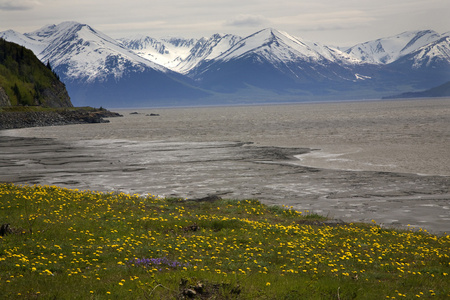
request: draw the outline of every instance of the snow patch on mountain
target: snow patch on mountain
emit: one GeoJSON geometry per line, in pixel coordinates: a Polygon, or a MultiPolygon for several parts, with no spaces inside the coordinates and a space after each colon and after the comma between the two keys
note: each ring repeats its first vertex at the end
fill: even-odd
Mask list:
{"type": "Polygon", "coordinates": [[[409,31],[393,36],[363,43],[354,46],[345,51],[346,53],[351,55],[360,60],[366,63],[377,64],[388,64],[393,62],[403,56],[409,54],[414,51],[441,38],[439,34],[431,30],[425,30],[423,31],[409,31]]]}
{"type": "Polygon", "coordinates": [[[428,88],[432,82],[449,77],[450,53],[450,32],[439,34],[431,30],[413,31],[356,45],[345,50],[302,39],[272,28],[263,29],[244,38],[230,34],[217,34],[199,39],[171,37],[157,39],[147,36],[137,36],[115,40],[85,24],[74,22],[66,22],[56,25],[47,25],[35,31],[23,34],[10,30],[0,32],[0,37],[31,49],[45,63],[50,62],[53,68],[75,91],[85,91],[86,99],[104,97],[106,89],[110,91],[107,98],[129,99],[131,89],[136,99],[146,99],[152,95],[158,101],[168,94],[176,100],[189,94],[194,98],[208,90],[223,93],[273,90],[280,94],[287,93],[296,94],[300,89],[304,95],[341,91],[342,95],[360,89],[364,92],[372,90],[379,94],[380,86],[387,90],[415,82],[415,88],[428,88]],[[83,89],[90,85],[93,89],[83,89]]]}
{"type": "Polygon", "coordinates": [[[217,58],[218,60],[227,61],[241,57],[251,53],[256,53],[266,58],[275,62],[282,62],[282,63],[302,61],[327,61],[351,63],[359,62],[351,56],[337,49],[327,47],[315,42],[308,41],[292,36],[285,32],[276,30],[272,28],[267,28],[245,38],[236,43],[233,47],[217,58]]]}
{"type": "Polygon", "coordinates": [[[13,30],[6,30],[8,31],[0,32],[0,38],[2,38],[10,42],[12,42],[20,45],[33,51],[33,53],[38,54],[47,46],[46,44],[40,41],[35,40],[26,36],[26,35],[20,33],[13,30]]]}
{"type": "Polygon", "coordinates": [[[166,67],[172,70],[176,70],[176,66],[188,56],[192,48],[198,40],[194,39],[172,38],[155,39],[148,36],[134,36],[136,37],[122,38],[119,39],[121,45],[133,51],[138,55],[148,60],[166,67]]]}
{"type": "Polygon", "coordinates": [[[229,49],[239,41],[241,37],[235,35],[227,34],[213,34],[209,39],[203,38],[198,41],[191,49],[189,55],[178,64],[174,69],[174,70],[183,74],[187,73],[194,68],[200,63],[204,61],[209,61],[214,59],[221,55],[229,49]]]}
{"type": "Polygon", "coordinates": [[[355,76],[356,80],[354,81],[359,80],[365,80],[370,79],[373,77],[363,75],[356,73],[355,76]]]}
{"type": "Polygon", "coordinates": [[[171,37],[156,39],[146,36],[126,38],[119,39],[123,46],[133,51],[140,56],[154,62],[165,66],[173,71],[180,73],[186,73],[193,68],[199,63],[204,60],[210,60],[215,58],[227,50],[242,38],[237,36],[228,34],[215,34],[209,38],[190,39],[171,37]]]}
{"type": "Polygon", "coordinates": [[[118,79],[128,72],[143,71],[147,69],[152,69],[166,73],[168,69],[143,58],[123,46],[117,41],[85,24],[74,22],[64,22],[57,25],[47,25],[33,32],[20,35],[8,31],[2,33],[2,37],[8,35],[8,40],[12,40],[32,50],[41,61],[45,62],[49,61],[54,69],[62,73],[66,80],[80,80],[86,82],[103,81],[110,77],[118,79]]]}
{"type": "Polygon", "coordinates": [[[413,68],[428,67],[433,63],[439,62],[442,65],[450,63],[450,36],[446,36],[434,42],[424,46],[411,53],[414,62],[412,66],[413,68]]]}

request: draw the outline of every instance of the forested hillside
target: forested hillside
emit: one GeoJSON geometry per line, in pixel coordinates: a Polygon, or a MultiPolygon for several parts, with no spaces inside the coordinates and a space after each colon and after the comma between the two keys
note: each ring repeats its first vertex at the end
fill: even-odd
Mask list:
{"type": "Polygon", "coordinates": [[[45,65],[34,55],[32,51],[14,43],[8,42],[0,38],[0,106],[32,106],[55,107],[73,107],[64,84],[60,81],[58,76],[51,70],[50,64],[45,65]]]}

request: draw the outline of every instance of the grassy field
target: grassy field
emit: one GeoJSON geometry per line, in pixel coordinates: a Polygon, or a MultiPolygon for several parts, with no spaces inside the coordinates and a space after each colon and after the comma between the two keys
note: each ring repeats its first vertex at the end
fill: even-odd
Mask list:
{"type": "Polygon", "coordinates": [[[329,226],[322,224],[325,218],[309,212],[298,212],[286,207],[268,207],[255,200],[186,201],[181,199],[161,199],[155,196],[141,197],[134,195],[71,190],[46,186],[19,186],[0,183],[0,224],[11,224],[3,227],[0,239],[0,299],[417,299],[448,299],[450,295],[450,236],[436,236],[423,231],[404,231],[385,229],[376,224],[344,224],[329,226]]]}

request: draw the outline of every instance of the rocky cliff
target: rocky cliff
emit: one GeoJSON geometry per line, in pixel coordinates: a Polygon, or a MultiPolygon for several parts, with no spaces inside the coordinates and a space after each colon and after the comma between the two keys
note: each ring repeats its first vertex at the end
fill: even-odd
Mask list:
{"type": "Polygon", "coordinates": [[[0,107],[5,106],[11,106],[11,104],[9,98],[4,89],[0,86],[0,107]]]}

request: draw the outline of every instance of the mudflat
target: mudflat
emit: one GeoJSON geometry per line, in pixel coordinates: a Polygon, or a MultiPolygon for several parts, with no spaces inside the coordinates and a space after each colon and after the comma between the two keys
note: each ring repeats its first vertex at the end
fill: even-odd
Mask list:
{"type": "Polygon", "coordinates": [[[349,222],[374,220],[387,226],[418,227],[437,233],[450,232],[450,98],[433,99],[247,106],[116,110],[125,117],[109,119],[111,123],[59,126],[6,130],[0,131],[0,182],[51,184],[73,188],[193,198],[215,195],[234,199],[256,198],[267,204],[288,205],[300,210],[312,211],[349,222]]]}

